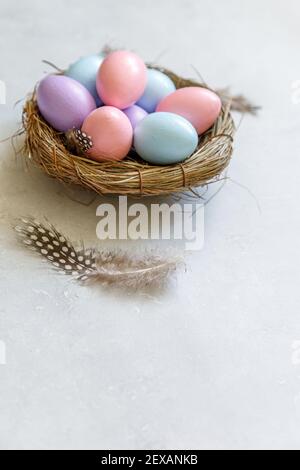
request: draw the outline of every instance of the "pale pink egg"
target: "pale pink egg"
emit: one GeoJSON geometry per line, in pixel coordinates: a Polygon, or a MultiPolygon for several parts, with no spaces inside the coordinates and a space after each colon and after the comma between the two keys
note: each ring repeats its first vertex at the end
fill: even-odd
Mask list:
{"type": "Polygon", "coordinates": [[[147,81],[147,70],[143,61],[134,53],[124,50],[110,53],[103,62],[98,72],[97,81],[97,90],[100,97],[106,105],[114,106],[120,109],[125,109],[132,105],[143,95],[147,81]]]}
{"type": "Polygon", "coordinates": [[[121,160],[126,157],[132,145],[133,135],[133,131],[131,123],[125,114],[117,108],[109,106],[103,106],[92,112],[85,120],[82,127],[82,131],[92,138],[92,147],[87,151],[87,155],[93,159],[98,161],[117,160],[121,160]]]}
{"type": "Polygon", "coordinates": [[[220,113],[222,105],[221,100],[217,94],[207,89],[200,87],[186,87],[177,90],[166,97],[157,106],[156,111],[161,112],[170,112],[180,115],[188,120],[197,130],[198,134],[202,134],[206,131],[213,125],[220,113]]]}

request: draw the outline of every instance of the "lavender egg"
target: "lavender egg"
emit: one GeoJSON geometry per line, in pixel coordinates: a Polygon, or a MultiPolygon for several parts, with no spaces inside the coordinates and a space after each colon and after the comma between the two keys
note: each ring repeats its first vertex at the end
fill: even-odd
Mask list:
{"type": "Polygon", "coordinates": [[[146,111],[140,107],[136,105],[133,105],[129,107],[123,110],[123,111],[126,115],[130,121],[133,129],[135,129],[136,125],[149,114],[146,111]]]}
{"type": "Polygon", "coordinates": [[[40,82],[37,91],[37,102],[40,112],[46,121],[54,128],[59,131],[65,132],[74,127],[80,128],[84,120],[92,111],[96,109],[96,105],[95,100],[89,91],[80,83],[68,77],[61,75],[49,75],[40,82]]]}

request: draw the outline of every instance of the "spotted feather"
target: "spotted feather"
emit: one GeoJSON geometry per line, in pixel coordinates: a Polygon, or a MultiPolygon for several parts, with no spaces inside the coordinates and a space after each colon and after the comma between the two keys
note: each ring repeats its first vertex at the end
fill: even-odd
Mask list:
{"type": "Polygon", "coordinates": [[[21,219],[15,229],[23,244],[33,251],[38,253],[51,263],[54,268],[63,272],[67,275],[71,275],[80,280],[94,273],[96,266],[96,254],[95,250],[87,249],[81,246],[80,250],[76,249],[69,239],[63,235],[51,224],[42,224],[33,218],[30,217],[21,219]]]}
{"type": "Polygon", "coordinates": [[[52,265],[55,269],[80,281],[95,281],[101,284],[136,289],[147,287],[155,287],[164,285],[170,276],[183,261],[180,257],[169,258],[155,253],[147,253],[139,257],[132,256],[126,253],[106,250],[87,249],[82,245],[78,250],[68,238],[61,233],[50,223],[43,224],[31,217],[20,219],[15,229],[23,245],[40,255],[52,265]]]}
{"type": "Polygon", "coordinates": [[[79,129],[74,129],[74,136],[76,140],[82,151],[86,152],[88,150],[92,148],[93,144],[92,138],[85,133],[83,132],[79,129]]]}

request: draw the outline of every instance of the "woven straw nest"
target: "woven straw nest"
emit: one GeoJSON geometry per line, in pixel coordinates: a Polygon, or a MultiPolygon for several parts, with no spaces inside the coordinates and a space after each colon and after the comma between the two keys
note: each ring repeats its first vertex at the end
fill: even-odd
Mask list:
{"type": "MultiPolygon", "coordinates": [[[[235,131],[235,127],[230,111],[230,102],[224,98],[221,113],[213,127],[201,136],[199,145],[194,154],[181,164],[162,166],[151,165],[141,160],[136,153],[132,150],[125,160],[118,162],[107,162],[99,163],[85,157],[77,155],[71,150],[65,135],[56,131],[43,119],[38,110],[34,92],[25,103],[23,115],[23,125],[26,136],[25,140],[24,155],[31,159],[50,176],[58,179],[66,183],[76,184],[101,194],[135,195],[152,196],[186,191],[206,184],[217,179],[229,164],[233,150],[233,139],[235,131]]],[[[178,88],[189,86],[207,87],[195,81],[181,78],[171,71],[161,68],[155,67],[168,75],[178,88]]]]}

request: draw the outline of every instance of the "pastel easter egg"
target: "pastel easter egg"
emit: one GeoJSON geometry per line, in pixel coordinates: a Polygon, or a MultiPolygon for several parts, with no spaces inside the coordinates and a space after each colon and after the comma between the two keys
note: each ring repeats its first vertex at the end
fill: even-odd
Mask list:
{"type": "Polygon", "coordinates": [[[142,95],[146,86],[147,76],[146,67],[143,61],[134,53],[123,50],[113,52],[108,55],[103,62],[100,67],[97,78],[97,90],[100,97],[106,105],[114,106],[120,109],[125,109],[134,104],[142,95]]]}
{"type": "Polygon", "coordinates": [[[176,90],[175,86],[171,79],[165,74],[157,70],[153,69],[147,69],[147,81],[146,88],[142,96],[136,104],[140,106],[144,109],[149,113],[154,112],[157,106],[161,100],[176,90]]]}
{"type": "Polygon", "coordinates": [[[76,80],[86,87],[95,99],[97,106],[99,106],[103,104],[98,95],[96,87],[96,80],[99,68],[103,61],[105,57],[103,54],[94,54],[96,55],[91,55],[81,58],[69,66],[69,67],[65,73],[65,75],[76,80]]]}
{"type": "Polygon", "coordinates": [[[132,105],[132,106],[123,110],[123,111],[126,115],[130,121],[133,128],[134,130],[138,123],[148,115],[148,114],[145,110],[140,107],[136,105],[132,105]]]}
{"type": "Polygon", "coordinates": [[[93,111],[85,120],[82,126],[82,131],[91,138],[92,146],[87,152],[90,157],[98,161],[117,160],[121,160],[125,158],[132,146],[133,134],[133,130],[130,122],[126,115],[120,110],[114,107],[108,106],[103,106],[93,111]]]}
{"type": "Polygon", "coordinates": [[[134,146],[137,153],[145,160],[150,163],[160,165],[166,165],[181,162],[187,158],[194,152],[198,145],[198,136],[196,131],[189,121],[182,117],[173,113],[161,112],[150,114],[137,125],[134,132],[134,146]]]}
{"type": "Polygon", "coordinates": [[[186,87],[177,90],[162,100],[159,104],[156,109],[159,112],[169,112],[178,114],[187,119],[197,130],[198,134],[202,134],[206,131],[213,125],[220,113],[222,105],[221,100],[217,94],[207,89],[200,87],[186,87]]]}
{"type": "Polygon", "coordinates": [[[40,82],[37,89],[37,102],[40,112],[46,121],[54,128],[59,131],[65,132],[74,127],[80,128],[84,120],[96,107],[95,100],[88,90],[80,83],[68,77],[61,75],[49,75],[40,82]]]}

